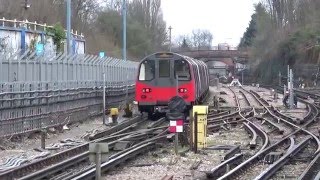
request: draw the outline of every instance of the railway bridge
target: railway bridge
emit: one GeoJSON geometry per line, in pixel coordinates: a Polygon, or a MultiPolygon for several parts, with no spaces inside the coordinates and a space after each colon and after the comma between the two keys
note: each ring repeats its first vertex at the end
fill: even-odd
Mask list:
{"type": "Polygon", "coordinates": [[[219,76],[229,77],[234,75],[248,68],[247,64],[249,59],[249,51],[246,49],[236,49],[232,50],[197,50],[181,51],[177,51],[177,53],[185,55],[196,59],[200,59],[207,63],[210,69],[210,74],[215,74],[215,75],[219,74],[219,76]]]}
{"type": "Polygon", "coordinates": [[[206,62],[211,61],[216,61],[217,59],[226,58],[231,58],[236,59],[241,63],[245,63],[248,61],[249,55],[249,54],[247,50],[192,50],[190,51],[178,51],[177,53],[181,54],[197,59],[202,59],[206,62]]]}

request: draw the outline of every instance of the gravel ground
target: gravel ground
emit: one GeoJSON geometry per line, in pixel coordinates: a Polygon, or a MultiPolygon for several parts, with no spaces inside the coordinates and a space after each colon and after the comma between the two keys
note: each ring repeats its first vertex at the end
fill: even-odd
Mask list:
{"type": "Polygon", "coordinates": [[[258,101],[254,98],[255,97],[245,91],[242,91],[245,95],[252,106],[256,108],[260,108],[261,106],[258,101]]]}
{"type": "MultiPolygon", "coordinates": [[[[283,104],[282,102],[283,98],[283,94],[279,94],[278,92],[278,97],[275,101],[273,98],[273,96],[271,96],[271,94],[270,90],[264,88],[260,88],[248,86],[246,86],[245,89],[250,90],[252,90],[256,92],[268,102],[273,106],[279,108],[277,107],[283,108],[283,104]]],[[[304,109],[305,107],[305,105],[299,102],[298,103],[298,109],[304,109]]]]}
{"type": "Polygon", "coordinates": [[[307,109],[303,108],[293,109],[289,109],[281,108],[280,112],[290,117],[295,118],[303,119],[307,114],[307,112],[308,114],[307,109]]]}
{"type": "Polygon", "coordinates": [[[227,87],[223,86],[218,87],[220,88],[214,87],[210,87],[210,92],[216,95],[217,95],[222,98],[227,102],[225,103],[220,103],[220,106],[223,107],[232,107],[236,106],[234,96],[233,98],[233,94],[227,87]],[[224,92],[227,94],[220,94],[220,92],[224,92]]]}
{"type": "MultiPolygon", "coordinates": [[[[198,154],[188,151],[182,156],[177,157],[173,153],[173,147],[171,143],[169,147],[161,149],[149,154],[138,157],[124,166],[110,172],[105,175],[103,179],[118,180],[130,180],[137,179],[141,180],[148,179],[160,179],[166,175],[174,175],[174,180],[187,179],[206,179],[204,171],[209,171],[220,163],[225,153],[223,150],[201,150],[198,154]],[[202,161],[197,170],[193,171],[189,169],[194,163],[200,161],[202,161]],[[139,165],[144,165],[146,166],[139,167],[139,165]]],[[[223,131],[209,135],[208,140],[208,146],[223,145],[240,145],[241,149],[248,150],[247,146],[250,140],[246,132],[242,128],[237,127],[228,131],[223,131]]]]}
{"type": "Polygon", "coordinates": [[[308,163],[294,162],[290,162],[293,164],[288,164],[284,166],[281,170],[277,172],[275,176],[270,179],[271,180],[278,180],[282,179],[291,180],[295,180],[299,178],[299,177],[307,167],[308,165],[308,163]]]}
{"type": "MultiPolygon", "coordinates": [[[[205,172],[217,166],[221,161],[226,151],[219,150],[201,150],[198,154],[188,151],[180,156],[174,155],[172,142],[165,148],[160,149],[138,157],[122,166],[118,167],[104,175],[103,179],[119,180],[142,179],[160,179],[166,175],[174,175],[174,179],[205,179],[205,172]],[[197,170],[190,170],[191,166],[198,161],[202,161],[197,170]]],[[[210,134],[207,140],[208,146],[225,145],[239,145],[246,158],[253,154],[257,150],[249,150],[248,144],[251,139],[245,131],[241,124],[227,131],[222,129],[217,133],[210,134]]],[[[70,129],[63,132],[48,133],[46,145],[57,143],[61,140],[70,139],[85,143],[84,135],[97,130],[103,130],[110,127],[102,125],[102,118],[96,118],[80,124],[75,124],[69,127],[70,129]]],[[[35,134],[28,138],[24,138],[19,141],[4,141],[0,142],[0,147],[4,147],[6,150],[0,150],[0,164],[10,157],[21,155],[29,157],[39,154],[34,148],[40,148],[40,134],[35,134]]],[[[227,87],[221,87],[218,89],[215,87],[210,87],[211,96],[208,101],[212,104],[212,94],[217,94],[228,102],[220,106],[235,106],[233,94],[227,87]],[[220,94],[223,90],[227,95],[220,94]]],[[[282,97],[280,94],[278,100],[272,101],[269,90],[259,88],[246,87],[246,89],[252,89],[259,93],[262,97],[266,99],[273,105],[277,107],[282,107],[282,97]]],[[[241,176],[237,179],[250,179],[266,168],[267,165],[258,164],[250,169],[245,176],[241,176]]],[[[288,115],[296,117],[300,116],[304,117],[304,112],[299,109],[294,111],[287,111],[288,115]]],[[[279,172],[275,178],[280,180],[285,174],[294,177],[297,175],[286,172],[279,172]]],[[[292,167],[292,170],[299,172],[303,169],[304,165],[292,167]],[[294,169],[301,168],[297,170],[294,169]]],[[[51,150],[51,154],[62,150],[51,150]]],[[[182,148],[179,150],[183,151],[186,150],[182,148]]],[[[298,108],[303,108],[300,104],[298,108]]],[[[275,140],[278,137],[274,136],[275,140]]]]}

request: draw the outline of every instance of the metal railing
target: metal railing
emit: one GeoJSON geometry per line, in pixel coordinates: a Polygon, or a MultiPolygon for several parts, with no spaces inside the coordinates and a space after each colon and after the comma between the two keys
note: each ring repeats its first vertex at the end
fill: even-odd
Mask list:
{"type": "MultiPolygon", "coordinates": [[[[54,27],[46,24],[47,23],[41,24],[37,23],[36,21],[32,22],[28,21],[27,19],[22,21],[14,19],[12,20],[5,19],[4,16],[1,20],[0,18],[0,23],[2,27],[8,27],[21,28],[25,28],[29,30],[38,31],[46,31],[47,28],[52,28],[54,27]]],[[[75,38],[82,39],[84,39],[84,35],[82,33],[78,33],[78,31],[74,31],[72,28],[71,33],[75,38]]]]}

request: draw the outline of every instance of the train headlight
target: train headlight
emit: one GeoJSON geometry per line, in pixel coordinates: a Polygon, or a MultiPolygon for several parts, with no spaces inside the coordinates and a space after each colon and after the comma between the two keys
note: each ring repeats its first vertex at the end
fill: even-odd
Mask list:
{"type": "Polygon", "coordinates": [[[151,88],[143,88],[142,91],[144,93],[150,93],[151,92],[151,88]]]}
{"type": "Polygon", "coordinates": [[[179,88],[178,91],[180,93],[186,93],[187,91],[187,89],[185,88],[179,88]]]}

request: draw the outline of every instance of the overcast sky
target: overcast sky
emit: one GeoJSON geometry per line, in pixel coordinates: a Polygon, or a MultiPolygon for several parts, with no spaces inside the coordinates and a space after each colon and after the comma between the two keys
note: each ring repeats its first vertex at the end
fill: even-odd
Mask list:
{"type": "Polygon", "coordinates": [[[260,0],[161,0],[164,17],[168,27],[172,25],[172,33],[173,39],[177,38],[179,35],[190,34],[193,29],[209,29],[214,36],[212,44],[215,45],[226,42],[234,46],[238,45],[243,34],[248,26],[251,19],[251,16],[254,12],[254,5],[260,0]]]}

